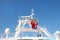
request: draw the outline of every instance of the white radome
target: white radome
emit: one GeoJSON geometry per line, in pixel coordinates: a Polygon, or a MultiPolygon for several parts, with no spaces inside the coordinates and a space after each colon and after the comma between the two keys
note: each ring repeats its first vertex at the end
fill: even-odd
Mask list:
{"type": "Polygon", "coordinates": [[[5,29],[5,34],[9,34],[10,33],[10,29],[8,28],[5,29]]]}
{"type": "Polygon", "coordinates": [[[53,34],[56,35],[60,34],[60,31],[57,31],[53,34]]]}

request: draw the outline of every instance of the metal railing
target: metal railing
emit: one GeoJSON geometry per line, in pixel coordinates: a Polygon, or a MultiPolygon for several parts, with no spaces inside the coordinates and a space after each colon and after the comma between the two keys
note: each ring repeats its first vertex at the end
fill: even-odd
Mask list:
{"type": "MultiPolygon", "coordinates": [[[[19,35],[19,38],[24,38],[27,37],[28,40],[28,37],[33,37],[32,39],[34,38],[34,39],[37,38],[38,40],[40,40],[41,37],[37,37],[37,35],[32,35],[32,34],[24,34],[24,35],[23,34],[22,35],[19,35]],[[35,37],[35,38],[34,37],[35,37]]],[[[8,38],[8,39],[14,38],[14,36],[15,34],[14,33],[8,34],[8,37],[7,36],[6,34],[2,34],[2,35],[0,35],[0,40],[5,38],[5,39],[8,38]]],[[[50,40],[50,39],[54,39],[54,38],[48,38],[48,37],[43,38],[44,40],[50,40]]],[[[19,40],[19,39],[18,40],[19,40]]]]}

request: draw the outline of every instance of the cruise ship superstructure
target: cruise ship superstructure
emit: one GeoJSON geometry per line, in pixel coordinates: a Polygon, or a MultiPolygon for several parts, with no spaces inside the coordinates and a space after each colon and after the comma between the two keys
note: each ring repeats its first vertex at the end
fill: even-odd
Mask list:
{"type": "Polygon", "coordinates": [[[53,34],[49,33],[49,32],[46,27],[44,28],[42,28],[39,24],[38,20],[37,19],[33,17],[35,15],[33,11],[35,10],[32,9],[31,15],[27,16],[21,16],[21,19],[19,16],[18,25],[15,30],[15,31],[14,35],[13,33],[10,33],[10,29],[8,28],[5,29],[5,34],[1,34],[0,36],[0,40],[60,40],[60,31],[57,31],[53,34]],[[22,36],[22,34],[20,34],[22,31],[23,33],[26,32],[31,32],[29,33],[33,32],[31,33],[36,32],[37,34],[33,36],[31,35],[33,34],[23,34],[26,36],[22,36]],[[29,26],[29,28],[25,27],[26,24],[30,25],[29,26]],[[43,32],[44,34],[47,36],[43,36],[43,32]],[[29,36],[28,37],[28,35],[29,35],[29,36]]]}

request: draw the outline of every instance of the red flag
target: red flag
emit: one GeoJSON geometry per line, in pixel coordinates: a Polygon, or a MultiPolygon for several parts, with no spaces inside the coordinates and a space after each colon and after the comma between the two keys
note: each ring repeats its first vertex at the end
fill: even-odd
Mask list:
{"type": "Polygon", "coordinates": [[[31,23],[32,29],[37,28],[38,22],[37,21],[33,19],[32,21],[31,19],[31,23]]]}

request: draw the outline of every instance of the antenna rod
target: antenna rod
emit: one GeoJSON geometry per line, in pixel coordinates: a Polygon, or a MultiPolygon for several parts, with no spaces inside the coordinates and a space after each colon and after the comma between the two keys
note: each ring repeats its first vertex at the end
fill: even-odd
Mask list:
{"type": "Polygon", "coordinates": [[[34,12],[33,11],[35,10],[32,9],[32,15],[34,12]]]}

